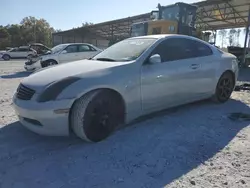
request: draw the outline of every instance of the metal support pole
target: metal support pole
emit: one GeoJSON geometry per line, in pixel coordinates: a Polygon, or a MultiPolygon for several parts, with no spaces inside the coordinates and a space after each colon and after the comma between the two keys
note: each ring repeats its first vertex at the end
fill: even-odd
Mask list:
{"type": "Polygon", "coordinates": [[[250,5],[249,7],[248,20],[246,28],[246,32],[244,46],[244,51],[242,61],[243,59],[243,66],[245,67],[246,66],[245,62],[246,58],[247,46],[247,41],[249,33],[250,19],[250,5]]]}
{"type": "Polygon", "coordinates": [[[214,45],[216,45],[217,34],[217,30],[216,30],[213,32],[214,36],[214,45]]]}

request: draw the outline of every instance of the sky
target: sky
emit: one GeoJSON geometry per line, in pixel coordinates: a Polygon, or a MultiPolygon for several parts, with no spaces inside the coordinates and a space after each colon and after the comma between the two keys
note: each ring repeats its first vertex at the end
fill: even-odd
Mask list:
{"type": "MultiPolygon", "coordinates": [[[[111,20],[127,17],[150,12],[151,10],[156,9],[158,3],[165,5],[175,3],[175,0],[118,0],[52,0],[43,0],[39,1],[35,0],[0,0],[0,25],[6,25],[11,23],[15,24],[20,23],[23,17],[30,16],[34,16],[37,18],[43,18],[47,20],[55,29],[59,29],[66,30],[75,27],[81,26],[83,22],[89,22],[98,23],[111,20]]],[[[185,0],[186,4],[187,3],[197,2],[197,0],[185,0]]]]}
{"type": "MultiPolygon", "coordinates": [[[[91,1],[87,0],[44,0],[40,1],[32,0],[0,0],[0,25],[15,24],[19,24],[23,17],[29,16],[33,16],[37,18],[43,18],[48,21],[50,25],[56,29],[66,30],[75,27],[79,27],[85,22],[99,23],[107,21],[136,15],[150,12],[156,8],[158,3],[162,5],[166,5],[181,1],[175,0],[122,0],[95,0],[91,1]]],[[[187,3],[191,3],[200,1],[202,0],[183,0],[187,3]]],[[[244,40],[243,34],[240,38],[241,44],[242,44],[244,40]]]]}

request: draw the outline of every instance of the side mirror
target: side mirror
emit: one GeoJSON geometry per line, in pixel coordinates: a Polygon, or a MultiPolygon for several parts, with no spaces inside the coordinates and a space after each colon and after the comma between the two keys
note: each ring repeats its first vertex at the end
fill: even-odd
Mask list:
{"type": "Polygon", "coordinates": [[[149,58],[149,62],[150,64],[154,64],[161,63],[161,56],[159,54],[155,54],[153,55],[149,58]]]}
{"type": "Polygon", "coordinates": [[[67,52],[68,51],[64,50],[60,53],[62,54],[66,54],[67,52]]]}

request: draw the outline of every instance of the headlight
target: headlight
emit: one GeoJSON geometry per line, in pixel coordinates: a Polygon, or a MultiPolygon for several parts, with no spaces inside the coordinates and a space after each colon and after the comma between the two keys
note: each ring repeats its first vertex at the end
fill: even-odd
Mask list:
{"type": "Polygon", "coordinates": [[[45,102],[53,100],[55,100],[60,93],[67,87],[71,84],[79,80],[81,78],[75,77],[68,77],[66,78],[56,82],[54,82],[47,87],[38,97],[37,101],[40,102],[45,102]]]}

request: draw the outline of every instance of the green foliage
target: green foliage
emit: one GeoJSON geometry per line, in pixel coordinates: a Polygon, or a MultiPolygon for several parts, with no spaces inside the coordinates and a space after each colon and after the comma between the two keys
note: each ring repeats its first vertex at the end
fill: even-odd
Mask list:
{"type": "Polygon", "coordinates": [[[89,22],[84,22],[83,24],[82,22],[82,27],[93,25],[93,23],[89,22]]]}
{"type": "Polygon", "coordinates": [[[228,36],[229,34],[228,38],[229,42],[229,46],[236,46],[237,45],[236,42],[236,38],[237,30],[235,29],[231,29],[230,28],[229,32],[228,36]]]}
{"type": "Polygon", "coordinates": [[[19,23],[21,24],[15,24],[4,26],[0,26],[0,49],[4,49],[9,46],[14,47],[22,46],[23,45],[27,45],[34,42],[45,44],[47,46],[52,46],[52,33],[55,32],[55,31],[45,19],[37,19],[34,17],[29,16],[31,17],[26,17],[19,23]]]}
{"type": "Polygon", "coordinates": [[[232,29],[227,30],[223,29],[225,30],[219,30],[218,35],[220,37],[221,41],[221,47],[224,47],[225,45],[234,46],[240,46],[240,41],[239,41],[241,33],[243,33],[244,34],[246,29],[245,28],[243,29],[240,28],[236,29],[232,28],[232,29]],[[227,39],[229,40],[226,40],[227,39]]]}

